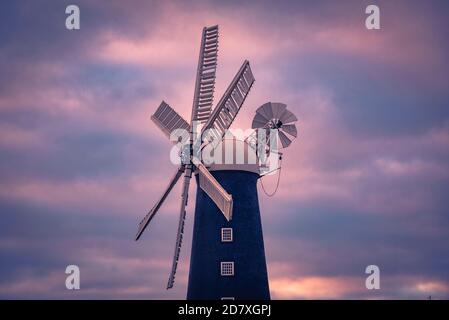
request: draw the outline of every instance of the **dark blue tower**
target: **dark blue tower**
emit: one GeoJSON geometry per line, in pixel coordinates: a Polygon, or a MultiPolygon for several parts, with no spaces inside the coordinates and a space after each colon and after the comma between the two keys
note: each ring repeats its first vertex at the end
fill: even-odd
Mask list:
{"type": "Polygon", "coordinates": [[[197,187],[194,224],[187,299],[237,299],[270,299],[262,230],[257,191],[257,181],[260,176],[255,172],[243,170],[210,170],[213,176],[233,198],[233,218],[228,222],[215,204],[201,188],[197,187]]]}

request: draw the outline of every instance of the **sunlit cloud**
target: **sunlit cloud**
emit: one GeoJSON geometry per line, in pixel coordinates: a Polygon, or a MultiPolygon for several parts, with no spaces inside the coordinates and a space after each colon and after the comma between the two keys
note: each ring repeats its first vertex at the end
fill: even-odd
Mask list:
{"type": "Polygon", "coordinates": [[[270,289],[273,295],[273,298],[280,299],[336,299],[347,295],[351,293],[356,293],[361,284],[357,284],[357,279],[347,278],[315,277],[305,277],[300,279],[283,278],[277,279],[273,279],[270,284],[270,289]]]}

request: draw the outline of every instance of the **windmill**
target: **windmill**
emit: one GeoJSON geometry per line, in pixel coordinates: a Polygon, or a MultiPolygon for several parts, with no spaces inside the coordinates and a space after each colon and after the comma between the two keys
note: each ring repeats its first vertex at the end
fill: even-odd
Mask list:
{"type": "MultiPolygon", "coordinates": [[[[167,289],[173,288],[182,242],[190,182],[194,173],[198,185],[196,198],[194,226],[187,299],[242,298],[269,299],[268,279],[267,275],[256,183],[259,176],[259,167],[257,163],[247,165],[231,164],[206,165],[202,162],[201,155],[206,146],[213,146],[213,151],[218,149],[244,102],[255,80],[249,62],[245,60],[214,109],[212,110],[216,73],[218,46],[218,26],[203,28],[190,123],[185,120],[163,100],[151,119],[168,138],[175,132],[181,132],[178,141],[189,141],[180,147],[181,164],[177,169],[163,194],[140,223],[135,239],[138,240],[182,175],[183,181],[178,227],[171,272],[167,284],[167,289]],[[199,140],[196,131],[196,124],[202,125],[199,140]],[[200,149],[199,156],[195,150],[200,149]],[[236,262],[237,256],[242,258],[236,262]]],[[[267,130],[272,125],[276,132],[286,127],[277,115],[278,107],[271,106],[272,118],[265,113],[256,121],[256,131],[262,128],[267,130]]],[[[251,144],[241,141],[243,146],[251,144]]]]}

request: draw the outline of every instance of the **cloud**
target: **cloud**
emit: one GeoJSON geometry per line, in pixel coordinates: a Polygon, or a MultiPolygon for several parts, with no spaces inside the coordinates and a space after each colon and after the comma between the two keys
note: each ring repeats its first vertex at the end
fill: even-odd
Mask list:
{"type": "MultiPolygon", "coordinates": [[[[220,43],[215,102],[219,99],[244,59],[249,59],[257,81],[236,120],[233,128],[249,128],[255,109],[267,101],[282,101],[299,117],[299,136],[284,153],[280,188],[274,198],[266,198],[259,189],[272,298],[299,299],[448,297],[446,249],[449,235],[447,207],[449,131],[447,57],[445,4],[381,2],[382,28],[378,33],[364,30],[364,3],[350,1],[343,3],[268,2],[246,3],[195,1],[190,3],[137,1],[130,5],[120,1],[96,2],[80,1],[82,19],[80,32],[68,32],[64,27],[64,3],[44,2],[6,3],[0,21],[0,132],[0,256],[5,263],[0,266],[0,295],[5,298],[185,298],[194,201],[189,203],[186,232],[177,285],[173,291],[164,291],[171,260],[178,217],[180,186],[176,187],[140,242],[132,242],[137,223],[158,198],[175,169],[168,159],[171,145],[149,119],[163,99],[188,120],[190,114],[200,33],[204,25],[220,24],[220,43]],[[382,292],[365,292],[363,268],[374,262],[382,267],[382,292]],[[69,293],[64,286],[66,264],[78,263],[82,271],[82,291],[69,293]]],[[[275,176],[263,178],[264,187],[272,191],[276,181],[275,176]]]]}
{"type": "MultiPolygon", "coordinates": [[[[378,290],[367,290],[365,287],[365,277],[304,277],[296,279],[285,277],[272,280],[270,288],[274,299],[340,299],[343,297],[347,299],[356,299],[362,297],[366,299],[380,299],[385,298],[382,291],[382,287],[378,290]]],[[[386,280],[382,279],[389,287],[392,283],[396,286],[403,292],[402,296],[398,295],[398,299],[427,299],[430,295],[434,299],[445,299],[449,293],[448,283],[429,280],[422,282],[418,279],[391,278],[386,280]],[[402,283],[415,283],[411,287],[402,283]]]]}
{"type": "Polygon", "coordinates": [[[273,298],[278,299],[337,299],[346,296],[350,293],[354,293],[361,286],[357,284],[355,279],[347,278],[315,277],[309,277],[307,278],[294,279],[288,278],[273,279],[270,284],[270,289],[272,292],[273,298]]]}

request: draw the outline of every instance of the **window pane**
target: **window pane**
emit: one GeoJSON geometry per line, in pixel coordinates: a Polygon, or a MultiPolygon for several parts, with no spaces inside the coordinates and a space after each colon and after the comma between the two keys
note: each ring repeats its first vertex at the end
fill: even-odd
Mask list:
{"type": "Polygon", "coordinates": [[[233,240],[233,229],[231,228],[222,228],[221,231],[221,241],[224,242],[232,242],[233,240]]]}

